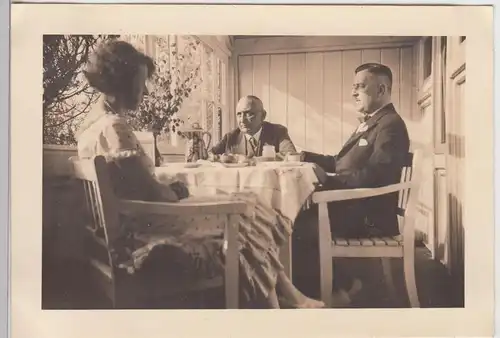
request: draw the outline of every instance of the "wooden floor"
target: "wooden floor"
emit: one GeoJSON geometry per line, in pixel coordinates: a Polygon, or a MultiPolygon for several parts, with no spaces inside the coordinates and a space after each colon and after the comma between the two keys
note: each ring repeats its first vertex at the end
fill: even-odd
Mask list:
{"type": "MultiPolygon", "coordinates": [[[[380,259],[344,259],[343,263],[344,269],[346,265],[350,268],[349,274],[358,277],[363,283],[363,288],[350,307],[361,308],[386,308],[409,307],[403,276],[403,265],[401,259],[393,259],[392,264],[394,280],[397,292],[395,301],[389,297],[382,272],[380,259]]],[[[455,286],[445,267],[437,261],[432,260],[430,253],[425,247],[417,247],[416,252],[416,279],[421,308],[463,307],[463,288],[455,286]]],[[[307,275],[294,275],[294,282],[303,292],[312,297],[319,298],[319,278],[308,271],[307,275]]]]}
{"type": "MultiPolygon", "coordinates": [[[[85,270],[72,263],[61,263],[52,266],[45,264],[43,275],[43,286],[42,305],[43,309],[98,309],[109,308],[110,304],[97,294],[88,284],[85,277],[85,270]]],[[[453,283],[444,266],[431,259],[429,252],[423,247],[417,248],[416,263],[417,286],[422,307],[463,307],[463,292],[456,292],[453,283]]],[[[396,286],[398,290],[398,301],[394,302],[388,297],[382,275],[379,261],[370,259],[358,260],[350,259],[349,263],[356,275],[362,279],[364,288],[351,306],[358,308],[376,308],[407,307],[407,300],[402,277],[402,262],[395,261],[394,273],[396,286]]],[[[159,300],[153,304],[145,304],[144,308],[164,308],[168,309],[183,308],[222,308],[224,303],[222,290],[215,290],[204,294],[182,296],[177,299],[159,300]]],[[[319,297],[319,285],[317,277],[310,273],[302,275],[298,274],[294,275],[294,282],[303,292],[312,297],[319,297]]]]}

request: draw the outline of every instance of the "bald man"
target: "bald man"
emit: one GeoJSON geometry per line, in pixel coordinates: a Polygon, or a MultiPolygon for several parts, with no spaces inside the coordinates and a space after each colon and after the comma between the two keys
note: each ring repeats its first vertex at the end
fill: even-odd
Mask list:
{"type": "Polygon", "coordinates": [[[265,122],[266,114],[262,101],[257,97],[248,95],[240,99],[236,108],[236,117],[238,128],[226,134],[219,143],[211,149],[211,153],[215,155],[220,155],[225,153],[240,154],[248,156],[246,157],[262,156],[263,145],[270,145],[274,146],[276,153],[283,155],[289,152],[296,153],[295,147],[289,136],[287,128],[281,125],[265,122]]]}

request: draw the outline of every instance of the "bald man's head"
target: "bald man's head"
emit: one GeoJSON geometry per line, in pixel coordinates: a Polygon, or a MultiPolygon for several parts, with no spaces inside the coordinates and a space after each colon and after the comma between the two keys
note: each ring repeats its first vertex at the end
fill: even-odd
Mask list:
{"type": "Polygon", "coordinates": [[[240,99],[236,107],[236,117],[239,129],[244,133],[252,135],[259,131],[266,116],[266,112],[264,109],[262,101],[256,96],[248,95],[240,99]]]}

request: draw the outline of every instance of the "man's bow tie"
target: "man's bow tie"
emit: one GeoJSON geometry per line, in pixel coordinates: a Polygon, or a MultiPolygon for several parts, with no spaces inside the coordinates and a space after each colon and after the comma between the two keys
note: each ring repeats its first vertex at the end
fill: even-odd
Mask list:
{"type": "Polygon", "coordinates": [[[368,114],[364,114],[364,115],[358,117],[359,122],[362,123],[367,122],[370,117],[368,114]]]}

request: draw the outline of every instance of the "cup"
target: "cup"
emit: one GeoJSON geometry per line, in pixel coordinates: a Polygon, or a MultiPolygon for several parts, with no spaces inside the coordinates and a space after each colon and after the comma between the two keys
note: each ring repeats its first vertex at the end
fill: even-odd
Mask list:
{"type": "Polygon", "coordinates": [[[270,145],[265,145],[263,146],[262,157],[263,157],[271,159],[275,159],[276,155],[276,154],[274,146],[270,145]]]}
{"type": "Polygon", "coordinates": [[[301,160],[301,154],[299,153],[288,153],[285,158],[287,162],[300,162],[301,160]]]}
{"type": "Polygon", "coordinates": [[[247,163],[249,162],[247,157],[244,155],[239,154],[237,155],[236,156],[237,162],[240,163],[247,163]]]}

